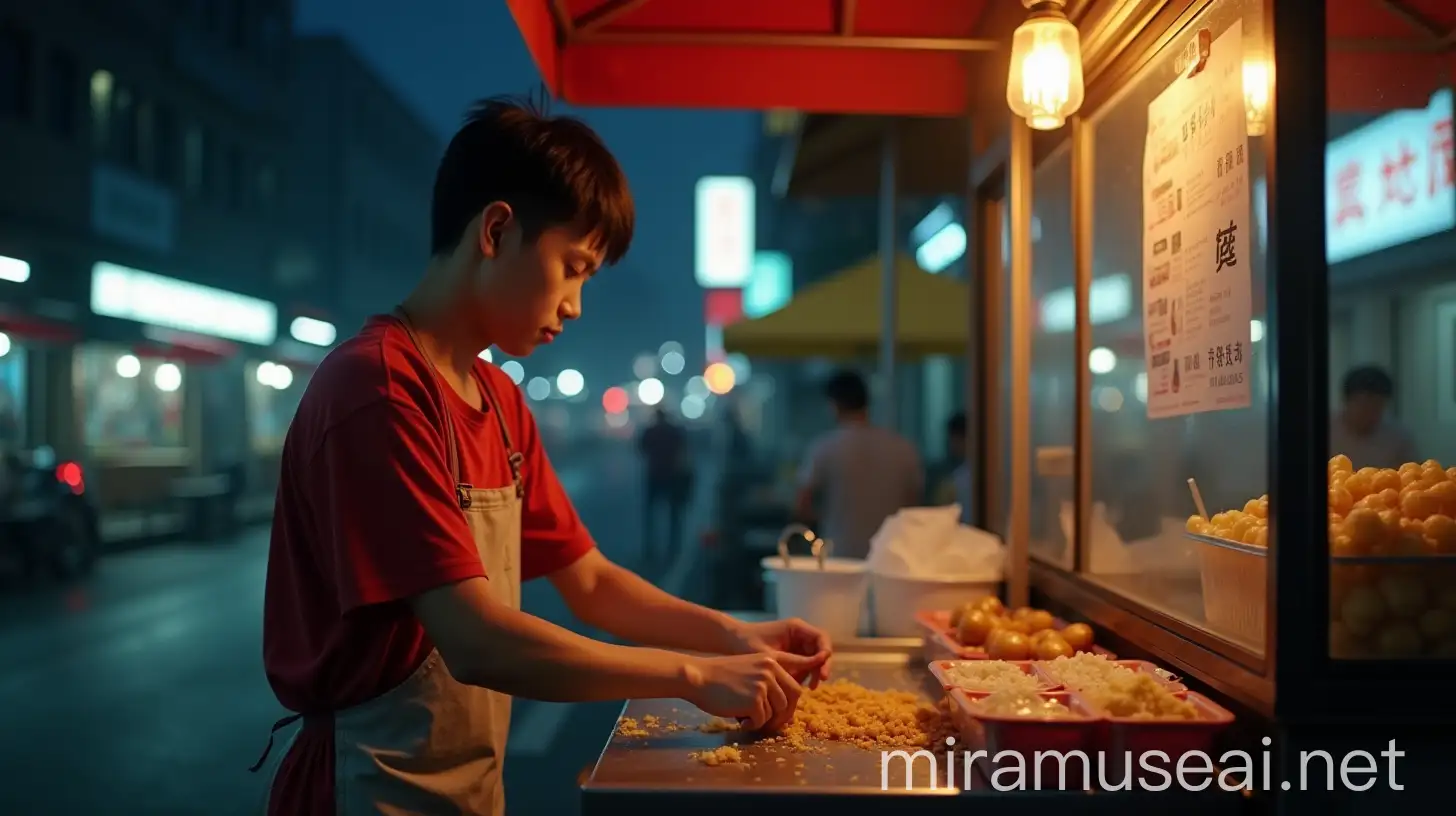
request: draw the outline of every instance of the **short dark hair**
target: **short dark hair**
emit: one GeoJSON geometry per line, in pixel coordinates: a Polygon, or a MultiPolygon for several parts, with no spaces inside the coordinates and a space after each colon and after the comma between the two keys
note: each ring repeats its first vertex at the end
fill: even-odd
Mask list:
{"type": "Polygon", "coordinates": [[[825,396],[839,409],[845,411],[862,411],[868,406],[869,398],[868,389],[864,380],[858,373],[848,370],[841,370],[829,378],[824,387],[825,396]]]}
{"type": "Polygon", "coordinates": [[[635,203],[620,165],[595,132],[580,119],[547,116],[540,105],[528,100],[497,96],[472,105],[462,126],[451,140],[438,167],[433,189],[431,223],[431,252],[434,257],[452,253],[472,220],[494,201],[508,203],[520,222],[525,240],[534,241],[545,228],[581,223],[590,228],[609,265],[623,258],[631,243],[635,225],[635,203]]]}
{"type": "Polygon", "coordinates": [[[1361,394],[1368,394],[1391,399],[1394,393],[1394,384],[1392,379],[1386,371],[1377,366],[1360,366],[1349,371],[1345,376],[1343,382],[1343,394],[1346,399],[1361,394]]]}
{"type": "Polygon", "coordinates": [[[965,436],[967,431],[967,423],[965,411],[960,411],[951,416],[947,423],[946,429],[948,434],[952,436],[965,436]]]}

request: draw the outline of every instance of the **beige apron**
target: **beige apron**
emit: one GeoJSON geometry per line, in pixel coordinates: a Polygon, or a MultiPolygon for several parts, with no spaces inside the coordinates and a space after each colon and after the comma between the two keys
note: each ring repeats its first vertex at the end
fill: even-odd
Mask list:
{"type": "MultiPolygon", "coordinates": [[[[405,682],[369,702],[334,713],[336,813],[345,816],[464,814],[498,816],[504,813],[503,760],[510,724],[511,696],[454,680],[436,649],[405,682]]],[[[514,485],[482,490],[460,481],[458,445],[443,393],[439,394],[447,412],[444,431],[452,481],[488,579],[489,591],[496,600],[518,610],[520,603],[521,506],[524,489],[521,471],[522,455],[515,451],[503,416],[488,384],[482,383],[491,413],[495,414],[511,466],[514,485]]],[[[420,354],[428,359],[407,318],[398,314],[420,354]]]]}

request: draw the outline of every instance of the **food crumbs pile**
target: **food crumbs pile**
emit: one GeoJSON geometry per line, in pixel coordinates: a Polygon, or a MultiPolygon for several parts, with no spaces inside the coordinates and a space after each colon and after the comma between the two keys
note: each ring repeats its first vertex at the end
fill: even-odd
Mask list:
{"type": "MultiPolygon", "coordinates": [[[[836,680],[805,691],[798,703],[793,720],[779,733],[754,741],[758,745],[783,748],[795,752],[824,752],[828,750],[814,741],[843,743],[870,750],[907,748],[911,749],[940,747],[955,731],[949,717],[941,706],[926,701],[915,693],[900,691],[875,691],[848,680],[836,680]]],[[[623,718],[618,727],[618,735],[629,738],[647,737],[651,732],[687,730],[687,726],[663,722],[650,714],[640,722],[632,718],[623,718]]],[[[748,764],[740,745],[725,745],[714,749],[694,752],[691,758],[707,766],[748,764]]],[[[704,733],[719,733],[740,730],[737,723],[714,717],[695,729],[704,733]]]]}
{"type": "Polygon", "coordinates": [[[948,717],[939,707],[910,692],[871,690],[847,680],[836,680],[806,691],[800,699],[792,722],[779,734],[766,740],[766,744],[780,744],[796,751],[816,750],[809,741],[814,739],[844,743],[867,749],[922,748],[942,745],[946,737],[954,733],[948,717]]]}

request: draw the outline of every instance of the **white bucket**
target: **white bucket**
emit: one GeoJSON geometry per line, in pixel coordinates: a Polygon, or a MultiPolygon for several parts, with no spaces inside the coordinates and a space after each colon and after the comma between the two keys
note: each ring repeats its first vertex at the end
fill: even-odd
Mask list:
{"type": "Polygon", "coordinates": [[[928,578],[909,578],[874,572],[871,577],[874,602],[874,634],[879,637],[916,637],[924,634],[915,621],[916,612],[953,609],[982,597],[996,594],[999,588],[1000,580],[987,580],[983,577],[971,578],[952,576],[928,578]]]}
{"type": "Polygon", "coordinates": [[[773,587],[775,613],[781,619],[797,617],[821,629],[833,639],[851,639],[857,636],[868,587],[867,566],[863,560],[826,558],[822,570],[816,558],[808,556],[791,557],[787,568],[782,557],[770,556],[762,559],[761,564],[765,571],[765,583],[773,587]]]}

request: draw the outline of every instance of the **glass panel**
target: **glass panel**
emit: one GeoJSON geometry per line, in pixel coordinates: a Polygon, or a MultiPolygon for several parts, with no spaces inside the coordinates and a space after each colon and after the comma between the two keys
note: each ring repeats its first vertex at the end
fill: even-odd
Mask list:
{"type": "Polygon", "coordinates": [[[141,359],[121,348],[86,344],[75,351],[75,385],[82,421],[84,442],[88,448],[105,454],[160,448],[180,448],[184,446],[183,391],[186,371],[183,363],[153,358],[141,359]]]}
{"type": "Polygon", "coordinates": [[[0,452],[13,451],[25,445],[26,395],[26,350],[9,335],[0,331],[0,452]]]}
{"type": "MultiPolygon", "coordinates": [[[[1430,36],[1415,30],[1395,9],[1376,4],[1330,4],[1327,12],[1329,117],[1325,164],[1326,258],[1329,264],[1330,490],[1329,494],[1331,566],[1330,654],[1338,659],[1456,658],[1456,342],[1456,189],[1453,185],[1452,98],[1446,61],[1422,48],[1430,36]],[[1369,36],[1407,43],[1390,52],[1350,51],[1345,43],[1369,36]]],[[[1440,26],[1456,27],[1456,9],[1436,3],[1440,26]]]]}
{"type": "Polygon", "coordinates": [[[1091,400],[1092,513],[1088,546],[1091,580],[1252,652],[1262,653],[1267,596],[1265,540],[1260,531],[1265,517],[1267,387],[1258,345],[1263,336],[1264,250],[1256,219],[1262,209],[1263,147],[1257,117],[1247,116],[1242,77],[1258,73],[1263,46],[1261,0],[1218,1],[1092,118],[1093,266],[1089,302],[1093,347],[1088,360],[1092,390],[1078,398],[1091,400]],[[1210,522],[1220,535],[1250,543],[1246,551],[1217,546],[1191,534],[1210,531],[1210,522]],[[1194,479],[1208,516],[1197,518],[1189,479],[1194,479]],[[1197,38],[1210,48],[1187,47],[1197,38]]]}
{"type": "Polygon", "coordinates": [[[1071,151],[1061,150],[1038,167],[1033,177],[1032,258],[1032,292],[1035,328],[1030,379],[1031,428],[1030,542],[1030,554],[1069,569],[1073,568],[1075,531],[1074,451],[1076,418],[1076,390],[1075,277],[1071,216],[1071,151]]]}
{"type": "Polygon", "coordinates": [[[273,453],[281,450],[288,429],[295,415],[306,385],[305,375],[293,368],[271,362],[252,362],[247,365],[245,383],[250,441],[253,451],[261,453],[273,453]]]}

